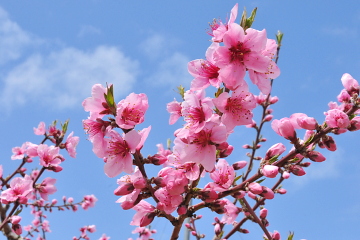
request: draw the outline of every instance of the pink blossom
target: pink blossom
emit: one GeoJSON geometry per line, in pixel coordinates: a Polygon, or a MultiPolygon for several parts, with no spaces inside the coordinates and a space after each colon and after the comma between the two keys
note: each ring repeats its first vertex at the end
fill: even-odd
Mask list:
{"type": "Polygon", "coordinates": [[[115,177],[123,171],[127,173],[133,173],[132,162],[132,158],[131,153],[134,153],[137,147],[141,140],[141,135],[137,131],[133,130],[127,133],[126,133],[124,137],[120,136],[120,134],[112,130],[109,134],[110,139],[105,139],[107,143],[106,154],[105,153],[106,158],[106,162],[104,168],[105,174],[109,177],[115,177]]]}
{"type": "Polygon", "coordinates": [[[238,13],[238,4],[236,3],[234,7],[231,10],[230,16],[229,20],[227,24],[223,24],[221,20],[217,21],[215,19],[211,25],[210,23],[211,30],[210,35],[213,36],[212,41],[215,42],[221,42],[223,41],[223,37],[227,30],[228,30],[228,26],[233,23],[234,23],[238,13]]]}
{"type": "Polygon", "coordinates": [[[205,98],[205,92],[203,91],[193,92],[195,91],[186,91],[184,95],[184,101],[182,104],[182,110],[181,114],[186,122],[186,125],[177,133],[177,137],[186,138],[193,133],[197,133],[202,130],[207,122],[209,122],[213,114],[213,104],[210,98],[208,97],[205,98]]]}
{"type": "Polygon", "coordinates": [[[180,204],[183,200],[183,197],[180,195],[174,195],[170,194],[168,190],[165,188],[161,188],[157,190],[156,189],[155,195],[158,199],[159,201],[157,205],[157,209],[161,210],[168,214],[170,214],[177,209],[180,204]]]}
{"type": "Polygon", "coordinates": [[[252,111],[256,106],[256,102],[254,97],[249,91],[243,91],[237,90],[233,92],[230,98],[229,93],[225,92],[221,94],[218,98],[212,99],[215,105],[223,114],[221,120],[227,128],[228,130],[232,130],[235,126],[244,125],[252,123],[252,118],[253,116],[252,111]]]}
{"type": "Polygon", "coordinates": [[[126,195],[119,198],[116,202],[117,203],[121,203],[121,207],[125,210],[131,209],[132,208],[138,204],[142,198],[139,195],[141,191],[140,189],[134,189],[132,192],[126,195]]]}
{"type": "Polygon", "coordinates": [[[347,115],[347,114],[340,110],[336,109],[332,109],[327,112],[325,112],[326,117],[325,120],[327,125],[332,128],[346,128],[350,126],[350,121],[348,116],[347,115]]]}
{"type": "Polygon", "coordinates": [[[139,238],[136,239],[138,240],[151,240],[150,238],[153,233],[156,233],[156,230],[151,230],[148,228],[142,227],[138,227],[133,231],[131,232],[134,234],[138,233],[139,234],[139,238]]]}
{"type": "Polygon", "coordinates": [[[116,122],[120,128],[127,129],[131,129],[135,127],[135,125],[137,125],[143,122],[145,113],[148,108],[148,99],[146,95],[147,94],[141,93],[140,94],[130,93],[125,99],[120,101],[117,105],[116,119],[116,122]]]}
{"type": "Polygon", "coordinates": [[[90,207],[94,207],[95,205],[96,200],[97,202],[97,198],[93,195],[86,195],[85,197],[84,195],[83,203],[81,205],[84,210],[86,210],[90,207]]]}
{"type": "Polygon", "coordinates": [[[236,23],[230,23],[228,31],[224,34],[223,41],[225,46],[220,46],[217,50],[214,55],[215,62],[218,67],[220,67],[219,76],[220,80],[224,83],[227,88],[234,90],[240,86],[246,86],[244,78],[247,69],[253,70],[257,72],[264,73],[268,72],[268,67],[271,60],[260,52],[265,48],[267,40],[265,30],[259,31],[250,28],[246,30],[246,33],[240,25],[236,23]]]}
{"type": "Polygon", "coordinates": [[[187,144],[178,138],[176,138],[174,142],[175,146],[174,147],[173,154],[169,156],[169,158],[177,156],[182,163],[191,162],[199,163],[203,165],[206,171],[211,171],[214,167],[216,159],[216,148],[214,144],[220,144],[226,141],[227,137],[226,126],[220,126],[215,123],[210,122],[206,124],[203,130],[190,136],[187,144]]]}
{"type": "Polygon", "coordinates": [[[290,176],[289,172],[285,171],[284,171],[282,175],[282,176],[284,179],[288,179],[290,176]]]}
{"type": "Polygon", "coordinates": [[[291,116],[290,118],[294,128],[302,128],[308,130],[315,130],[318,125],[316,119],[309,117],[305,114],[301,113],[296,113],[292,115],[291,116]]]}
{"type": "Polygon", "coordinates": [[[268,67],[266,72],[258,72],[254,70],[250,69],[249,70],[249,76],[253,84],[257,85],[260,91],[264,94],[269,94],[271,90],[271,87],[270,80],[273,79],[277,78],[280,74],[280,70],[277,65],[272,59],[275,57],[277,50],[277,44],[275,40],[271,39],[267,39],[267,41],[265,49],[261,52],[263,56],[265,56],[269,58],[270,59],[268,67]]]}
{"type": "Polygon", "coordinates": [[[79,137],[75,136],[73,138],[73,132],[72,132],[68,135],[65,145],[66,149],[71,157],[75,158],[76,156],[76,147],[79,141],[79,137]]]}
{"type": "Polygon", "coordinates": [[[215,64],[213,55],[216,50],[220,45],[217,43],[212,43],[210,47],[206,50],[206,60],[200,59],[194,60],[188,63],[188,71],[194,78],[191,84],[191,90],[199,90],[204,89],[210,85],[210,84],[215,87],[219,88],[221,83],[219,79],[218,79],[220,67],[219,69],[215,64]]]}
{"type": "Polygon", "coordinates": [[[40,193],[41,198],[45,200],[48,200],[48,195],[55,193],[57,190],[55,186],[53,185],[56,183],[56,179],[55,179],[48,177],[44,179],[41,184],[37,184],[36,186],[36,190],[40,193]]]}
{"type": "Polygon", "coordinates": [[[350,74],[346,73],[342,76],[341,80],[344,87],[350,95],[353,95],[355,93],[359,94],[359,91],[360,87],[358,83],[350,74]]]}
{"type": "Polygon", "coordinates": [[[173,124],[182,116],[181,111],[181,103],[180,103],[175,100],[174,101],[167,104],[167,110],[170,114],[169,124],[171,125],[173,124]]]}
{"type": "Polygon", "coordinates": [[[161,177],[163,180],[163,184],[165,184],[165,187],[170,195],[179,195],[183,193],[187,189],[185,188],[189,182],[188,178],[185,175],[181,169],[180,170],[176,170],[170,167],[165,167],[158,173],[158,177],[161,177]]]}
{"type": "Polygon", "coordinates": [[[239,212],[240,212],[238,207],[236,206],[231,202],[227,199],[223,199],[226,203],[224,207],[225,211],[221,221],[227,224],[233,224],[237,217],[239,212]]]}
{"type": "Polygon", "coordinates": [[[40,122],[37,128],[34,127],[34,134],[37,135],[44,135],[46,133],[45,124],[44,122],[40,122]]]}
{"type": "Polygon", "coordinates": [[[39,144],[37,148],[37,152],[40,159],[40,165],[50,168],[52,167],[56,167],[61,163],[64,158],[59,153],[60,148],[53,146],[49,146],[45,144],[39,144]]]}
{"type": "Polygon", "coordinates": [[[13,215],[12,217],[11,215],[11,223],[14,224],[19,224],[22,218],[22,217],[17,215],[13,215]]]}
{"type": "MultiPolygon", "coordinates": [[[[148,223],[147,225],[151,223],[151,222],[152,221],[148,222],[149,218],[149,216],[151,217],[152,215],[149,215],[154,212],[155,208],[150,204],[147,202],[143,200],[141,200],[137,205],[132,208],[137,211],[133,217],[132,222],[131,220],[130,225],[141,226],[147,226],[142,224],[143,223],[148,223]]],[[[154,218],[155,216],[155,215],[153,216],[154,218]]]]}
{"type": "Polygon", "coordinates": [[[262,169],[262,173],[265,177],[274,178],[276,177],[278,173],[278,169],[280,169],[276,166],[272,165],[264,165],[262,169]]]}
{"type": "Polygon", "coordinates": [[[2,203],[6,204],[10,202],[13,202],[17,200],[20,200],[20,202],[25,203],[27,202],[28,196],[33,190],[32,183],[33,185],[33,181],[28,177],[22,178],[24,177],[16,177],[11,180],[10,184],[10,188],[7,189],[1,192],[0,198],[2,203]]]}
{"type": "Polygon", "coordinates": [[[90,112],[90,116],[89,119],[94,120],[98,118],[102,118],[104,115],[109,114],[108,109],[104,95],[107,92],[105,87],[104,87],[100,84],[94,84],[92,88],[92,97],[87,98],[83,101],[82,105],[84,108],[84,110],[90,112]]]}
{"type": "Polygon", "coordinates": [[[20,147],[16,147],[12,148],[13,155],[11,157],[12,160],[21,159],[23,159],[25,157],[26,151],[28,144],[27,142],[21,145],[23,146],[20,147]]]}
{"type": "Polygon", "coordinates": [[[219,159],[216,165],[215,171],[211,172],[210,175],[211,178],[214,182],[207,185],[210,188],[215,190],[216,191],[224,191],[226,190],[232,185],[235,178],[235,172],[232,166],[229,165],[225,159],[219,159]]]}
{"type": "Polygon", "coordinates": [[[111,237],[107,237],[106,234],[102,234],[102,236],[97,240],[109,240],[110,238],[111,237]]]}
{"type": "Polygon", "coordinates": [[[117,180],[117,184],[120,186],[118,188],[114,190],[114,194],[118,196],[126,195],[131,193],[136,189],[142,189],[146,187],[146,181],[138,168],[136,166],[135,171],[132,175],[126,175],[117,180]]]}

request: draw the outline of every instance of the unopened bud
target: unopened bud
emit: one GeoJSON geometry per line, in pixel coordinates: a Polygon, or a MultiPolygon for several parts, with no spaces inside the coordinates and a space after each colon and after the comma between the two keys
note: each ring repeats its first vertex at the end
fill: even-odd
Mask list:
{"type": "Polygon", "coordinates": [[[243,168],[247,165],[247,161],[239,161],[235,163],[231,166],[235,169],[233,170],[238,170],[243,168]]]}
{"type": "Polygon", "coordinates": [[[260,218],[265,219],[268,213],[268,210],[265,208],[264,208],[260,210],[260,218]]]}
{"type": "Polygon", "coordinates": [[[148,213],[146,213],[142,218],[140,221],[140,227],[143,227],[149,225],[153,220],[156,215],[156,213],[152,212],[148,213]]]}
{"type": "Polygon", "coordinates": [[[131,183],[126,183],[118,187],[114,190],[114,194],[117,196],[121,196],[126,195],[132,193],[134,189],[135,189],[133,184],[131,183]]]}

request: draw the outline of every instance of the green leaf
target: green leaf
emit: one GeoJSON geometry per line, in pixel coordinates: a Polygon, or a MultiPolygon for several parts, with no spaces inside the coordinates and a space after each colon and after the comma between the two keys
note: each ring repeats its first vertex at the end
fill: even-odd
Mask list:
{"type": "Polygon", "coordinates": [[[171,142],[172,142],[170,138],[168,139],[167,140],[167,149],[170,150],[171,148],[171,142]]]}
{"type": "Polygon", "coordinates": [[[279,48],[281,45],[282,39],[284,34],[279,30],[278,31],[276,35],[276,38],[278,46],[279,48]]]}
{"type": "Polygon", "coordinates": [[[61,124],[63,134],[65,135],[67,131],[68,127],[69,120],[70,119],[66,120],[64,124],[61,124]]]}
{"type": "Polygon", "coordinates": [[[272,157],[269,161],[270,165],[271,164],[277,161],[279,156],[281,155],[276,155],[272,157]]]}
{"type": "Polygon", "coordinates": [[[266,178],[262,178],[264,179],[261,179],[257,181],[256,182],[260,184],[261,183],[265,180],[266,180],[266,178]]]}
{"type": "Polygon", "coordinates": [[[185,88],[181,85],[177,87],[177,91],[181,96],[183,100],[184,98],[185,88]]]}
{"type": "Polygon", "coordinates": [[[288,237],[287,240],[293,240],[294,234],[294,232],[290,232],[288,237]]]}
{"type": "Polygon", "coordinates": [[[224,88],[218,88],[217,92],[215,94],[215,98],[219,97],[220,94],[224,92],[224,88]]]}
{"type": "Polygon", "coordinates": [[[22,208],[20,209],[19,209],[13,214],[16,215],[17,215],[21,213],[22,212],[22,208]]]}
{"type": "Polygon", "coordinates": [[[236,183],[236,181],[240,179],[242,176],[243,175],[240,175],[236,177],[233,182],[236,183]]]}
{"type": "Polygon", "coordinates": [[[246,20],[246,29],[251,27],[252,25],[255,20],[256,12],[257,12],[257,8],[254,8],[252,12],[251,13],[250,17],[246,20]]]}

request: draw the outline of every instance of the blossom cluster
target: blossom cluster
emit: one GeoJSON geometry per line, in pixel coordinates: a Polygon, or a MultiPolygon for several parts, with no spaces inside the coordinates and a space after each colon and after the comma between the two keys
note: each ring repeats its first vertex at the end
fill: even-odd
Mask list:
{"type": "Polygon", "coordinates": [[[115,103],[112,84],[106,87],[99,84],[93,85],[92,96],[83,101],[84,110],[90,113],[89,118],[83,121],[83,125],[93,146],[93,152],[105,162],[104,171],[107,176],[115,177],[123,172],[127,173],[117,180],[118,186],[113,193],[120,197],[117,201],[124,210],[132,209],[136,212],[130,224],[141,228],[149,225],[155,217],[166,217],[175,227],[170,239],[177,239],[179,231],[185,219],[189,217],[193,220],[191,225],[185,225],[198,240],[206,236],[195,231],[196,210],[207,208],[216,213],[223,215],[221,219],[215,218],[214,229],[217,240],[224,236],[224,224],[233,225],[233,229],[223,239],[227,239],[236,232],[249,233],[241,226],[249,219],[260,225],[264,232],[266,239],[280,239],[280,232],[268,232],[267,210],[263,206],[266,200],[274,199],[276,194],[284,194],[288,191],[281,187],[281,183],[292,175],[301,176],[306,174],[304,168],[311,166],[307,159],[320,163],[326,159],[320,152],[315,150],[316,146],[332,151],[336,151],[336,144],[330,133],[339,134],[359,129],[359,84],[348,74],[344,74],[342,81],[344,88],[338,97],[339,104],[329,103],[330,110],[325,113],[325,121],[321,123],[303,113],[296,113],[287,118],[273,120],[271,105],[278,101],[277,96],[271,96],[272,81],[281,74],[276,62],[282,39],[282,33],[277,34],[277,41],[267,38],[265,29],[261,31],[251,28],[257,10],[252,12],[249,18],[243,13],[240,24],[235,23],[239,7],[235,5],[226,24],[217,19],[212,23],[210,33],[212,42],[205,53],[206,59],[199,59],[188,62],[188,71],[193,77],[190,89],[178,88],[183,101],[175,100],[167,104],[167,110],[170,114],[169,125],[175,124],[181,117],[184,121],[183,127],[174,131],[173,147],[165,149],[162,144],[158,144],[158,152],[145,158],[141,151],[152,126],[139,131],[135,130],[136,126],[144,122],[145,113],[149,106],[147,95],[132,93],[123,100],[115,103]],[[242,146],[252,151],[248,154],[249,161],[230,162],[229,157],[235,147],[228,142],[229,137],[239,125],[254,129],[257,133],[254,144],[242,146]],[[277,143],[268,149],[264,157],[256,156],[256,151],[266,139],[261,137],[260,131],[266,122],[271,122],[271,126],[275,132],[294,145],[287,154],[285,144],[277,143]],[[156,176],[149,177],[146,168],[146,164],[162,166],[156,176]],[[262,92],[258,96],[250,92],[246,77],[262,92]],[[255,108],[263,108],[263,114],[258,124],[253,118],[255,108]],[[267,178],[278,178],[277,184],[268,187],[261,183],[267,178]],[[215,87],[215,98],[208,97],[205,92],[208,87],[215,87]],[[298,138],[296,129],[306,129],[304,139],[298,138]],[[250,177],[255,161],[260,162],[257,171],[250,177]],[[211,180],[200,187],[200,182],[208,174],[211,180]],[[244,220],[234,224],[241,213],[244,220]],[[240,169],[245,170],[243,174],[237,174],[240,169]],[[191,204],[191,199],[198,200],[195,204],[191,204]],[[261,208],[260,213],[255,213],[256,208],[261,208]],[[256,200],[251,207],[250,199],[256,200]]]}

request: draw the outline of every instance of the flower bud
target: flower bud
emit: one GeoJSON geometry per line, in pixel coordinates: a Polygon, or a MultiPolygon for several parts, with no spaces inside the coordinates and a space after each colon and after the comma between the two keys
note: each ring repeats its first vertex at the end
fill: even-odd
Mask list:
{"type": "Polygon", "coordinates": [[[268,213],[268,210],[265,208],[264,208],[260,210],[260,218],[265,219],[268,213]]]}
{"type": "Polygon", "coordinates": [[[265,177],[274,178],[276,177],[278,173],[278,169],[280,169],[276,166],[272,165],[264,165],[262,169],[262,173],[265,177]]]}
{"type": "Polygon", "coordinates": [[[300,176],[302,176],[306,174],[306,173],[302,167],[297,165],[292,165],[289,170],[295,175],[300,176]]]}
{"type": "Polygon", "coordinates": [[[177,213],[180,215],[182,215],[186,213],[187,211],[187,209],[185,205],[180,205],[177,210],[177,213]]]}
{"type": "Polygon", "coordinates": [[[238,170],[243,168],[247,165],[247,161],[239,161],[235,163],[231,166],[235,169],[233,170],[238,170]]]}
{"type": "Polygon", "coordinates": [[[288,179],[290,176],[289,172],[285,171],[284,171],[282,175],[282,176],[284,179],[288,179]]]}
{"type": "Polygon", "coordinates": [[[133,184],[131,183],[126,183],[118,187],[114,190],[114,194],[117,196],[121,196],[126,195],[132,193],[134,189],[135,189],[133,184]]]}
{"type": "Polygon", "coordinates": [[[286,194],[287,192],[287,190],[283,188],[279,188],[281,189],[277,189],[276,192],[280,194],[286,194]]]}
{"type": "Polygon", "coordinates": [[[232,196],[237,199],[240,199],[244,197],[246,193],[245,191],[241,191],[234,193],[232,196]]]}
{"type": "Polygon", "coordinates": [[[311,160],[317,162],[322,162],[326,160],[326,158],[319,152],[315,151],[311,151],[307,153],[306,157],[307,157],[311,160]]]}
{"type": "Polygon", "coordinates": [[[148,225],[153,221],[155,216],[156,216],[156,213],[152,212],[148,213],[147,213],[141,218],[140,223],[140,227],[143,227],[148,225]]]}
{"type": "Polygon", "coordinates": [[[259,194],[263,192],[263,190],[260,184],[255,182],[253,182],[249,184],[248,187],[250,191],[254,194],[259,194]]]}
{"type": "Polygon", "coordinates": [[[274,193],[270,188],[263,186],[262,185],[263,191],[260,195],[264,197],[266,199],[273,199],[274,197],[274,193]]]}
{"type": "Polygon", "coordinates": [[[286,149],[286,147],[281,143],[277,143],[270,147],[266,153],[265,160],[268,160],[277,155],[281,155],[286,149]]]}

